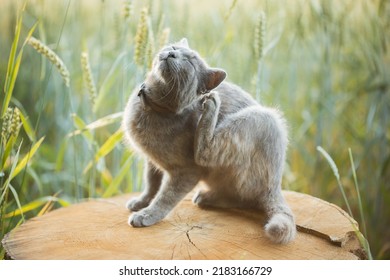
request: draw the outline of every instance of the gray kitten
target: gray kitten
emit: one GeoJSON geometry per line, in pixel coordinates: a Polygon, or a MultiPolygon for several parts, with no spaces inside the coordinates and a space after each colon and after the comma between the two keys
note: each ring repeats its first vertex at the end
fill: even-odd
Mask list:
{"type": "Polygon", "coordinates": [[[143,155],[146,161],[144,179],[145,189],[141,195],[128,201],[127,206],[131,211],[138,211],[129,216],[129,224],[135,227],[149,226],[161,221],[201,180],[207,185],[208,189],[198,191],[192,200],[198,206],[234,207],[262,209],[267,215],[268,221],[265,227],[266,234],[274,243],[287,243],[295,237],[296,229],[293,215],[281,192],[281,183],[286,149],[288,142],[285,121],[277,110],[261,106],[247,93],[237,86],[223,81],[227,74],[222,70],[209,67],[200,57],[198,53],[190,49],[185,38],[178,43],[163,48],[154,59],[152,69],[141,86],[130,98],[126,107],[123,122],[125,137],[136,150],[143,155]]]}

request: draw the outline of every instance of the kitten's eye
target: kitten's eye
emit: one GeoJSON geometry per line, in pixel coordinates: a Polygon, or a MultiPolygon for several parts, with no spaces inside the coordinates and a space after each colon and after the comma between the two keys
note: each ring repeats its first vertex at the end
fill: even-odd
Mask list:
{"type": "Polygon", "coordinates": [[[178,49],[176,47],[172,46],[172,49],[174,50],[178,49]]]}
{"type": "Polygon", "coordinates": [[[188,58],[191,59],[196,59],[197,57],[195,53],[190,53],[189,55],[188,53],[188,58]]]}

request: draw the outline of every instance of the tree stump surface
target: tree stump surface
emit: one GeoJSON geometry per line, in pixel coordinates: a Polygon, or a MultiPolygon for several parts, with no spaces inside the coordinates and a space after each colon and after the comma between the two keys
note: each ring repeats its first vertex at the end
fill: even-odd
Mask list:
{"type": "Polygon", "coordinates": [[[231,259],[237,260],[254,259],[361,259],[366,257],[364,252],[356,236],[354,227],[358,227],[357,223],[351,219],[345,211],[335,205],[308,195],[284,190],[284,195],[295,215],[298,231],[296,239],[287,245],[272,244],[266,237],[263,228],[265,220],[264,214],[251,210],[229,209],[219,209],[215,208],[201,209],[191,202],[191,193],[162,221],[153,226],[144,228],[133,228],[127,224],[129,213],[124,204],[133,194],[106,199],[92,200],[58,209],[39,217],[32,218],[6,235],[2,242],[10,259],[37,259],[41,260],[52,259],[62,260],[67,259],[136,259],[140,260],[161,259],[165,260],[174,259],[204,259],[208,260],[231,259]]]}

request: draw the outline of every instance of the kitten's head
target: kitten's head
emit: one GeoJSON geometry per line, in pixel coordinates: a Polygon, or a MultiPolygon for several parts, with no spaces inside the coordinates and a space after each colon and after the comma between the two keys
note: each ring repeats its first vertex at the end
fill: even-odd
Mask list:
{"type": "Polygon", "coordinates": [[[197,52],[189,48],[187,39],[182,39],[180,42],[164,47],[156,56],[153,62],[152,75],[160,81],[160,86],[165,87],[161,94],[167,95],[166,101],[177,103],[169,105],[176,107],[175,111],[179,111],[190,104],[194,101],[199,98],[199,95],[206,93],[218,86],[226,78],[226,72],[220,69],[210,68],[197,52]]]}

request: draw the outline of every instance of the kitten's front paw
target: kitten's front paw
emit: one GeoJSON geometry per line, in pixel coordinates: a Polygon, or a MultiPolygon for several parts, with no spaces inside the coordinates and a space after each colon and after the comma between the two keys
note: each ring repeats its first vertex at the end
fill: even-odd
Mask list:
{"type": "Polygon", "coordinates": [[[150,226],[158,222],[163,218],[153,213],[150,212],[145,209],[135,213],[134,213],[129,217],[128,224],[134,227],[143,227],[150,226]]]}
{"type": "Polygon", "coordinates": [[[215,111],[219,109],[221,102],[221,101],[217,92],[215,91],[211,91],[203,96],[202,101],[202,107],[203,111],[215,111]]]}
{"type": "Polygon", "coordinates": [[[137,197],[130,199],[126,204],[126,208],[132,211],[138,211],[142,209],[147,207],[149,205],[150,201],[145,199],[143,199],[139,197],[137,197]]]}
{"type": "Polygon", "coordinates": [[[139,89],[138,97],[139,96],[143,94],[149,94],[150,92],[149,86],[148,88],[145,83],[142,83],[139,89]]]}

